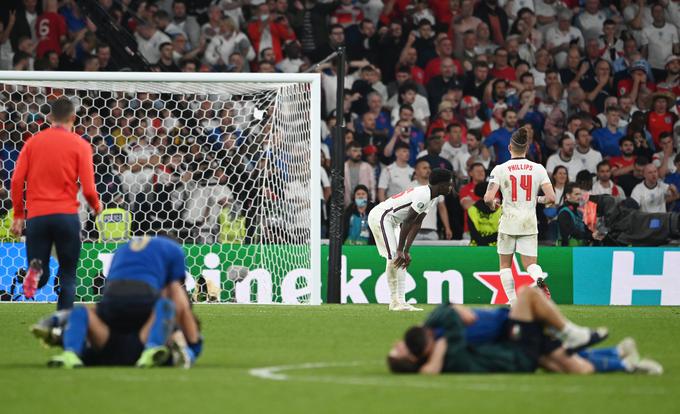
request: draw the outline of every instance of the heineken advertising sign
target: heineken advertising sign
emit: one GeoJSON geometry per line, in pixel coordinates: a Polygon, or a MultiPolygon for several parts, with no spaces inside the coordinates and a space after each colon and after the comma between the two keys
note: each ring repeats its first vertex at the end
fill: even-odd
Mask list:
{"type": "MultiPolygon", "coordinates": [[[[309,286],[310,270],[295,265],[291,259],[295,254],[302,263],[300,246],[274,246],[213,244],[209,245],[184,245],[187,256],[187,287],[193,290],[199,277],[218,286],[220,301],[239,303],[306,303],[311,293],[309,286]]],[[[498,272],[498,260],[495,248],[479,247],[413,246],[411,250],[412,262],[407,271],[406,296],[411,303],[440,303],[444,301],[475,304],[506,303],[498,272]]],[[[385,269],[385,260],[379,256],[375,246],[343,246],[342,276],[342,303],[388,303],[389,297],[385,269]]],[[[81,259],[78,269],[77,298],[83,301],[96,301],[101,292],[116,244],[85,243],[81,252],[81,259]]],[[[555,301],[559,303],[572,303],[572,248],[539,248],[539,260],[555,301]]],[[[4,291],[3,300],[22,300],[16,276],[26,264],[24,244],[19,243],[0,243],[0,291],[4,291]]],[[[512,268],[516,286],[522,286],[535,282],[515,260],[512,268]]],[[[321,294],[325,301],[328,252],[328,246],[321,246],[322,261],[321,294]]],[[[52,277],[47,286],[38,291],[37,300],[56,301],[52,277]]],[[[55,275],[57,268],[56,261],[51,259],[51,272],[55,275]]]]}
{"type": "MultiPolygon", "coordinates": [[[[405,288],[407,300],[412,303],[440,303],[446,301],[458,303],[479,304],[506,304],[507,299],[501,285],[498,264],[498,257],[495,247],[425,246],[413,246],[410,251],[412,261],[407,271],[407,278],[405,288]]],[[[341,282],[342,292],[341,298],[343,303],[389,303],[389,292],[385,271],[385,260],[379,256],[375,246],[343,246],[343,252],[341,282]]],[[[572,249],[559,247],[539,248],[539,260],[554,300],[563,304],[572,303],[572,249]]],[[[516,287],[534,283],[534,281],[516,259],[512,268],[516,287]]],[[[325,300],[325,289],[328,255],[327,245],[322,247],[322,296],[325,300]]]]}

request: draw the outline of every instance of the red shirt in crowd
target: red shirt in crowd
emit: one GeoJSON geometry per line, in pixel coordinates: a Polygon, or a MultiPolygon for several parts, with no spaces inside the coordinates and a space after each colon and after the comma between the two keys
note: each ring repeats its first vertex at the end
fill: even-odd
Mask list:
{"type": "Polygon", "coordinates": [[[611,157],[609,161],[610,166],[613,168],[618,168],[616,169],[628,167],[634,165],[636,158],[637,157],[633,156],[629,159],[626,159],[622,156],[618,156],[614,157],[611,157]]]}
{"type": "MultiPolygon", "coordinates": [[[[477,196],[474,192],[475,187],[477,183],[471,182],[461,187],[459,193],[459,200],[462,200],[466,198],[470,198],[475,202],[481,199],[481,198],[477,196]]],[[[463,214],[464,224],[464,231],[467,232],[469,231],[468,226],[467,214],[467,210],[464,210],[463,214]]]]}
{"type": "Polygon", "coordinates": [[[28,218],[56,214],[77,214],[79,206],[77,196],[79,188],[78,179],[81,183],[83,194],[94,211],[100,211],[101,207],[95,184],[92,149],[86,141],[76,134],[60,127],[53,127],[40,132],[28,140],[20,153],[11,181],[11,193],[15,218],[24,218],[24,209],[28,210],[28,218]],[[26,202],[24,205],[24,185],[26,189],[26,202]]]}
{"type": "Polygon", "coordinates": [[[508,81],[515,81],[516,79],[516,74],[515,69],[510,66],[507,66],[507,67],[501,70],[495,68],[490,71],[490,73],[494,78],[499,79],[504,79],[508,81]]]}
{"type": "MultiPolygon", "coordinates": [[[[617,96],[620,97],[631,93],[633,86],[633,80],[628,78],[620,80],[617,84],[617,96]]],[[[654,82],[648,81],[646,83],[646,88],[653,92],[656,91],[657,88],[654,82]]]]}
{"type": "Polygon", "coordinates": [[[414,82],[419,83],[417,84],[425,85],[425,71],[419,67],[414,65],[411,69],[411,76],[414,82]]]}
{"type": "Polygon", "coordinates": [[[259,19],[256,21],[251,21],[247,27],[247,34],[252,43],[257,54],[259,55],[260,51],[260,42],[263,30],[261,26],[265,24],[268,24],[271,36],[272,49],[273,49],[277,63],[283,59],[282,44],[287,40],[292,40],[296,39],[295,33],[288,24],[271,22],[263,22],[259,19]]]}
{"type": "MultiPolygon", "coordinates": [[[[430,60],[427,64],[425,70],[425,83],[427,83],[433,78],[441,74],[441,57],[437,57],[430,60]]],[[[463,67],[457,59],[452,59],[455,67],[455,75],[460,76],[464,75],[463,67]]]]}
{"type": "Polygon", "coordinates": [[[674,123],[677,119],[673,113],[667,112],[659,114],[654,111],[650,111],[648,115],[647,129],[651,133],[656,148],[660,148],[660,141],[659,137],[661,133],[666,132],[672,132],[674,123]]]}
{"type": "Polygon", "coordinates": [[[46,53],[50,51],[54,51],[58,54],[61,54],[61,39],[67,35],[67,26],[64,18],[59,13],[47,12],[40,15],[35,22],[36,30],[36,34],[38,37],[38,43],[36,49],[37,58],[41,58],[46,53]]]}
{"type": "Polygon", "coordinates": [[[434,15],[437,22],[447,26],[449,26],[453,17],[453,13],[451,13],[450,4],[450,0],[429,0],[429,6],[434,15]]]}

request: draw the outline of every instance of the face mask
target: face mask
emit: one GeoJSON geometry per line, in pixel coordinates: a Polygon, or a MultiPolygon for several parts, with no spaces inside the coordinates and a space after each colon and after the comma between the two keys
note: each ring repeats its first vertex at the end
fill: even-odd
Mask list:
{"type": "Polygon", "coordinates": [[[355,205],[356,203],[357,207],[364,207],[367,205],[368,201],[366,198],[356,198],[355,201],[355,205]]]}

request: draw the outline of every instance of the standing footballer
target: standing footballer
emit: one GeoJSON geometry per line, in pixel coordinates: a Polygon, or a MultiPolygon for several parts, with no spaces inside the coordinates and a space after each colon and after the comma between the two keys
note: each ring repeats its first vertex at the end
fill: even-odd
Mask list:
{"type": "Polygon", "coordinates": [[[494,211],[498,206],[497,193],[500,188],[503,197],[501,218],[498,232],[497,251],[499,255],[501,282],[511,306],[517,300],[511,266],[515,252],[520,253],[522,264],[535,281],[543,276],[542,268],[537,264],[537,231],[536,203],[551,205],[555,200],[554,189],[543,166],[525,159],[531,132],[528,128],[522,127],[512,135],[509,147],[511,159],[497,166],[492,170],[487,191],[484,196],[484,202],[494,211]],[[539,189],[543,190],[544,196],[537,196],[539,189]]]}
{"type": "Polygon", "coordinates": [[[405,287],[406,269],[411,261],[409,249],[421,226],[422,222],[429,210],[437,205],[438,197],[450,193],[452,189],[452,172],[442,169],[434,169],[431,173],[429,179],[429,185],[418,186],[399,193],[384,201],[377,206],[369,213],[368,222],[376,243],[380,255],[386,259],[386,271],[390,293],[390,302],[389,309],[393,311],[421,311],[422,309],[414,307],[405,301],[405,287]]]}
{"type": "Polygon", "coordinates": [[[20,237],[26,223],[26,253],[29,264],[29,270],[24,280],[24,294],[27,299],[33,298],[37,289],[42,287],[49,281],[49,261],[51,249],[55,246],[59,264],[59,278],[60,288],[57,309],[69,309],[74,305],[76,269],[80,254],[81,245],[77,195],[80,183],[84,196],[93,210],[98,214],[101,208],[94,180],[92,149],[84,139],[72,131],[76,119],[74,106],[68,98],[62,97],[52,102],[50,115],[51,127],[31,137],[21,151],[11,182],[11,194],[15,212],[11,231],[15,236],[20,237]],[[24,190],[26,194],[26,203],[24,206],[24,190]],[[25,213],[27,209],[27,222],[25,223],[25,213]]]}

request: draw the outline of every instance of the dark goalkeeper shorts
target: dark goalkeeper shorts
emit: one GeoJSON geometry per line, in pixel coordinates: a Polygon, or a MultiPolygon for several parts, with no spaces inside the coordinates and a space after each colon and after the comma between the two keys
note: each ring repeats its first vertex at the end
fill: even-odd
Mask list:
{"type": "Polygon", "coordinates": [[[103,297],[96,307],[96,313],[109,328],[110,334],[109,339],[102,349],[87,348],[83,356],[83,363],[88,366],[130,366],[135,364],[144,349],[144,345],[139,338],[139,332],[144,324],[148,321],[159,295],[157,291],[144,282],[125,280],[115,280],[106,284],[103,297]]]}
{"type": "Polygon", "coordinates": [[[111,329],[108,343],[101,349],[86,348],[82,358],[84,365],[89,366],[133,366],[139,358],[144,349],[144,344],[140,341],[138,332],[132,333],[121,333],[111,329]]]}
{"type": "Polygon", "coordinates": [[[96,310],[97,315],[104,321],[111,331],[115,331],[120,334],[137,333],[148,320],[153,310],[155,303],[159,297],[159,292],[144,282],[128,280],[116,280],[111,282],[107,282],[102,299],[97,305],[96,310]]]}
{"type": "Polygon", "coordinates": [[[507,336],[505,340],[518,351],[516,355],[518,369],[521,371],[532,372],[538,368],[538,361],[541,356],[550,354],[561,346],[561,342],[551,337],[545,333],[545,328],[539,322],[527,322],[508,319],[506,328],[507,336]]]}

